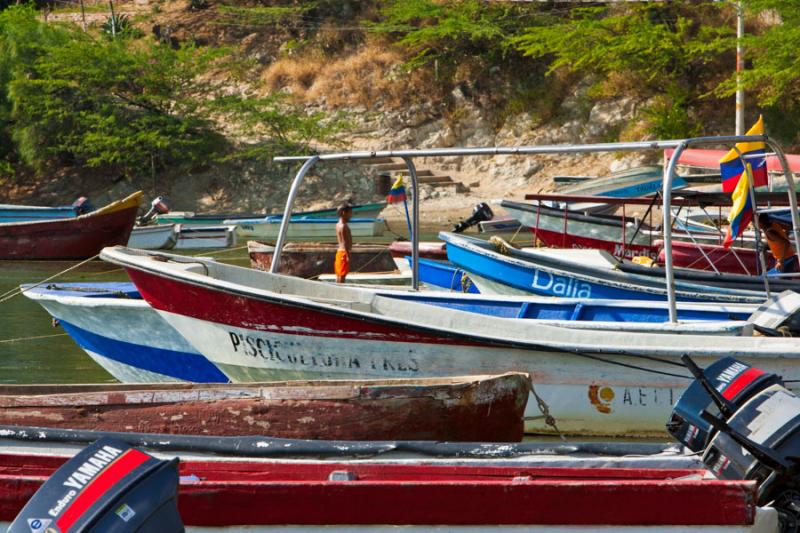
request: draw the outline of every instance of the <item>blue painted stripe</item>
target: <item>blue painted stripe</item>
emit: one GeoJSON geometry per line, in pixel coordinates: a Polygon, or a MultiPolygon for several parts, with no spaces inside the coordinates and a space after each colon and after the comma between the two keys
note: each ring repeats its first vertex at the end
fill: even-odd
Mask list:
{"type": "Polygon", "coordinates": [[[157,348],[111,339],[88,331],[61,320],[60,324],[79,346],[113,360],[130,366],[182,380],[209,383],[222,382],[226,383],[230,381],[215,365],[199,353],[189,353],[157,348]]]}
{"type": "MultiPolygon", "coordinates": [[[[461,292],[463,291],[462,279],[466,274],[465,270],[460,269],[451,263],[419,258],[419,273],[420,281],[427,284],[461,292]]],[[[470,283],[468,286],[468,293],[476,294],[480,292],[475,285],[470,283]]],[[[411,267],[411,257],[407,256],[405,258],[411,267]]]]}

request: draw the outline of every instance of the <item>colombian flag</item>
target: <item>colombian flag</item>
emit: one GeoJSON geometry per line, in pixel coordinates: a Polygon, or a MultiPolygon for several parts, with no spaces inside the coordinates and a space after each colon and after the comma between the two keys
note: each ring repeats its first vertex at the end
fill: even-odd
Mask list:
{"type": "MultiPolygon", "coordinates": [[[[752,143],[738,143],[736,146],[745,160],[751,165],[754,187],[768,185],[768,180],[765,151],[765,145],[762,141],[752,143]]],[[[723,192],[734,192],[744,175],[744,169],[742,160],[733,148],[720,160],[720,167],[723,192]]],[[[763,119],[760,115],[758,120],[747,133],[747,135],[764,135],[763,119]]]]}
{"type": "Polygon", "coordinates": [[[402,176],[399,176],[391,188],[389,193],[386,198],[387,202],[392,203],[404,201],[406,200],[406,192],[402,176]]]}
{"type": "MultiPolygon", "coordinates": [[[[738,238],[753,218],[753,207],[749,190],[749,185],[748,172],[743,172],[736,186],[732,196],[733,205],[729,214],[728,219],[730,223],[723,244],[724,248],[729,248],[733,241],[738,238]]],[[[748,168],[750,174],[752,175],[752,169],[748,168]]],[[[747,167],[752,167],[748,161],[747,167]]]]}

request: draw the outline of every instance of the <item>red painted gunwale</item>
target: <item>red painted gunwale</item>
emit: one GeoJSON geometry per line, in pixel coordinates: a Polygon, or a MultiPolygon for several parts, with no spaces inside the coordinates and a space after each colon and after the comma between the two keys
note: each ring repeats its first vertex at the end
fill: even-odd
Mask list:
{"type": "MultiPolygon", "coordinates": [[[[752,525],[755,514],[755,483],[699,479],[706,471],[692,470],[546,468],[344,463],[213,461],[181,461],[182,480],[178,502],[185,524],[201,526],[304,524],[403,524],[496,525],[519,524],[610,525],[752,525]],[[354,481],[328,481],[333,471],[346,471],[356,476],[354,481]]],[[[0,520],[11,520],[37,488],[67,458],[42,455],[0,454],[0,520]]]]}
{"type": "MultiPolygon", "coordinates": [[[[704,245],[678,241],[672,241],[672,248],[673,263],[675,266],[710,271],[714,270],[699,249],[700,247],[705,252],[719,271],[725,273],[755,275],[759,272],[758,257],[756,250],[738,247],[727,249],[720,245],[704,245]],[[749,271],[744,270],[733,254],[733,249],[749,271]]],[[[661,247],[658,257],[658,261],[663,264],[665,257],[665,252],[661,247]]],[[[770,255],[767,259],[768,268],[774,268],[774,260],[770,255]]],[[[655,241],[660,246],[664,245],[662,241],[655,241]]]]}
{"type": "MultiPolygon", "coordinates": [[[[546,247],[563,248],[590,249],[605,250],[617,257],[623,257],[621,242],[586,237],[569,233],[551,231],[530,227],[528,228],[546,247]]],[[[653,245],[631,245],[629,244],[625,246],[624,258],[630,258],[637,256],[646,256],[654,258],[658,255],[659,246],[653,245]]]]}
{"type": "Polygon", "coordinates": [[[91,213],[73,218],[57,219],[42,221],[6,223],[0,224],[0,259],[29,260],[33,259],[50,260],[87,259],[99,253],[103,247],[126,244],[130,236],[137,214],[141,193],[136,193],[123,200],[116,206],[112,204],[91,213]]]}
{"type": "Polygon", "coordinates": [[[202,286],[122,265],[143,297],[153,308],[210,322],[251,329],[266,325],[273,331],[300,336],[357,339],[367,338],[372,341],[461,345],[481,345],[418,330],[410,326],[401,328],[398,324],[348,315],[335,310],[317,309],[286,301],[270,301],[245,294],[236,294],[213,287],[202,286]]]}
{"type": "MultiPolygon", "coordinates": [[[[419,257],[427,259],[440,260],[447,261],[447,255],[444,242],[419,242],[419,257]]],[[[401,258],[412,255],[412,243],[409,241],[394,241],[389,246],[389,250],[392,256],[397,258],[401,258]]]]}

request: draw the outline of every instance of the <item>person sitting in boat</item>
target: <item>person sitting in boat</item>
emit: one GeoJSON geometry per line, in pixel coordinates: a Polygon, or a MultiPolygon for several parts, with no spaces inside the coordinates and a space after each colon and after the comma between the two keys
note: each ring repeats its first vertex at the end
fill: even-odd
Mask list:
{"type": "Polygon", "coordinates": [[[348,201],[338,207],[337,212],[339,219],[336,228],[338,247],[335,259],[334,268],[337,283],[344,283],[350,267],[350,255],[352,248],[352,236],[348,223],[352,216],[352,206],[348,201]]]}
{"type": "Polygon", "coordinates": [[[787,228],[778,221],[772,220],[764,213],[759,215],[759,224],[760,228],[764,234],[773,257],[776,263],[775,268],[769,271],[768,274],[785,273],[794,273],[800,271],[798,268],[798,258],[796,252],[793,247],[787,233],[787,228]]]}

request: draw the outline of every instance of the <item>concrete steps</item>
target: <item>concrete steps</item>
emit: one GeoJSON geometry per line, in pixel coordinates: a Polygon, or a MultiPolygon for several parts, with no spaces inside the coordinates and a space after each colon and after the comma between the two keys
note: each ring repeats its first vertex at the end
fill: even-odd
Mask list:
{"type": "MultiPolygon", "coordinates": [[[[446,191],[457,193],[462,193],[469,192],[469,187],[460,182],[453,180],[452,176],[438,174],[432,170],[418,167],[417,172],[418,181],[421,187],[429,190],[446,191]]],[[[391,158],[380,158],[374,159],[361,160],[361,164],[377,176],[384,175],[391,175],[393,179],[395,176],[402,175],[406,177],[409,175],[406,164],[402,161],[391,158]]]]}

